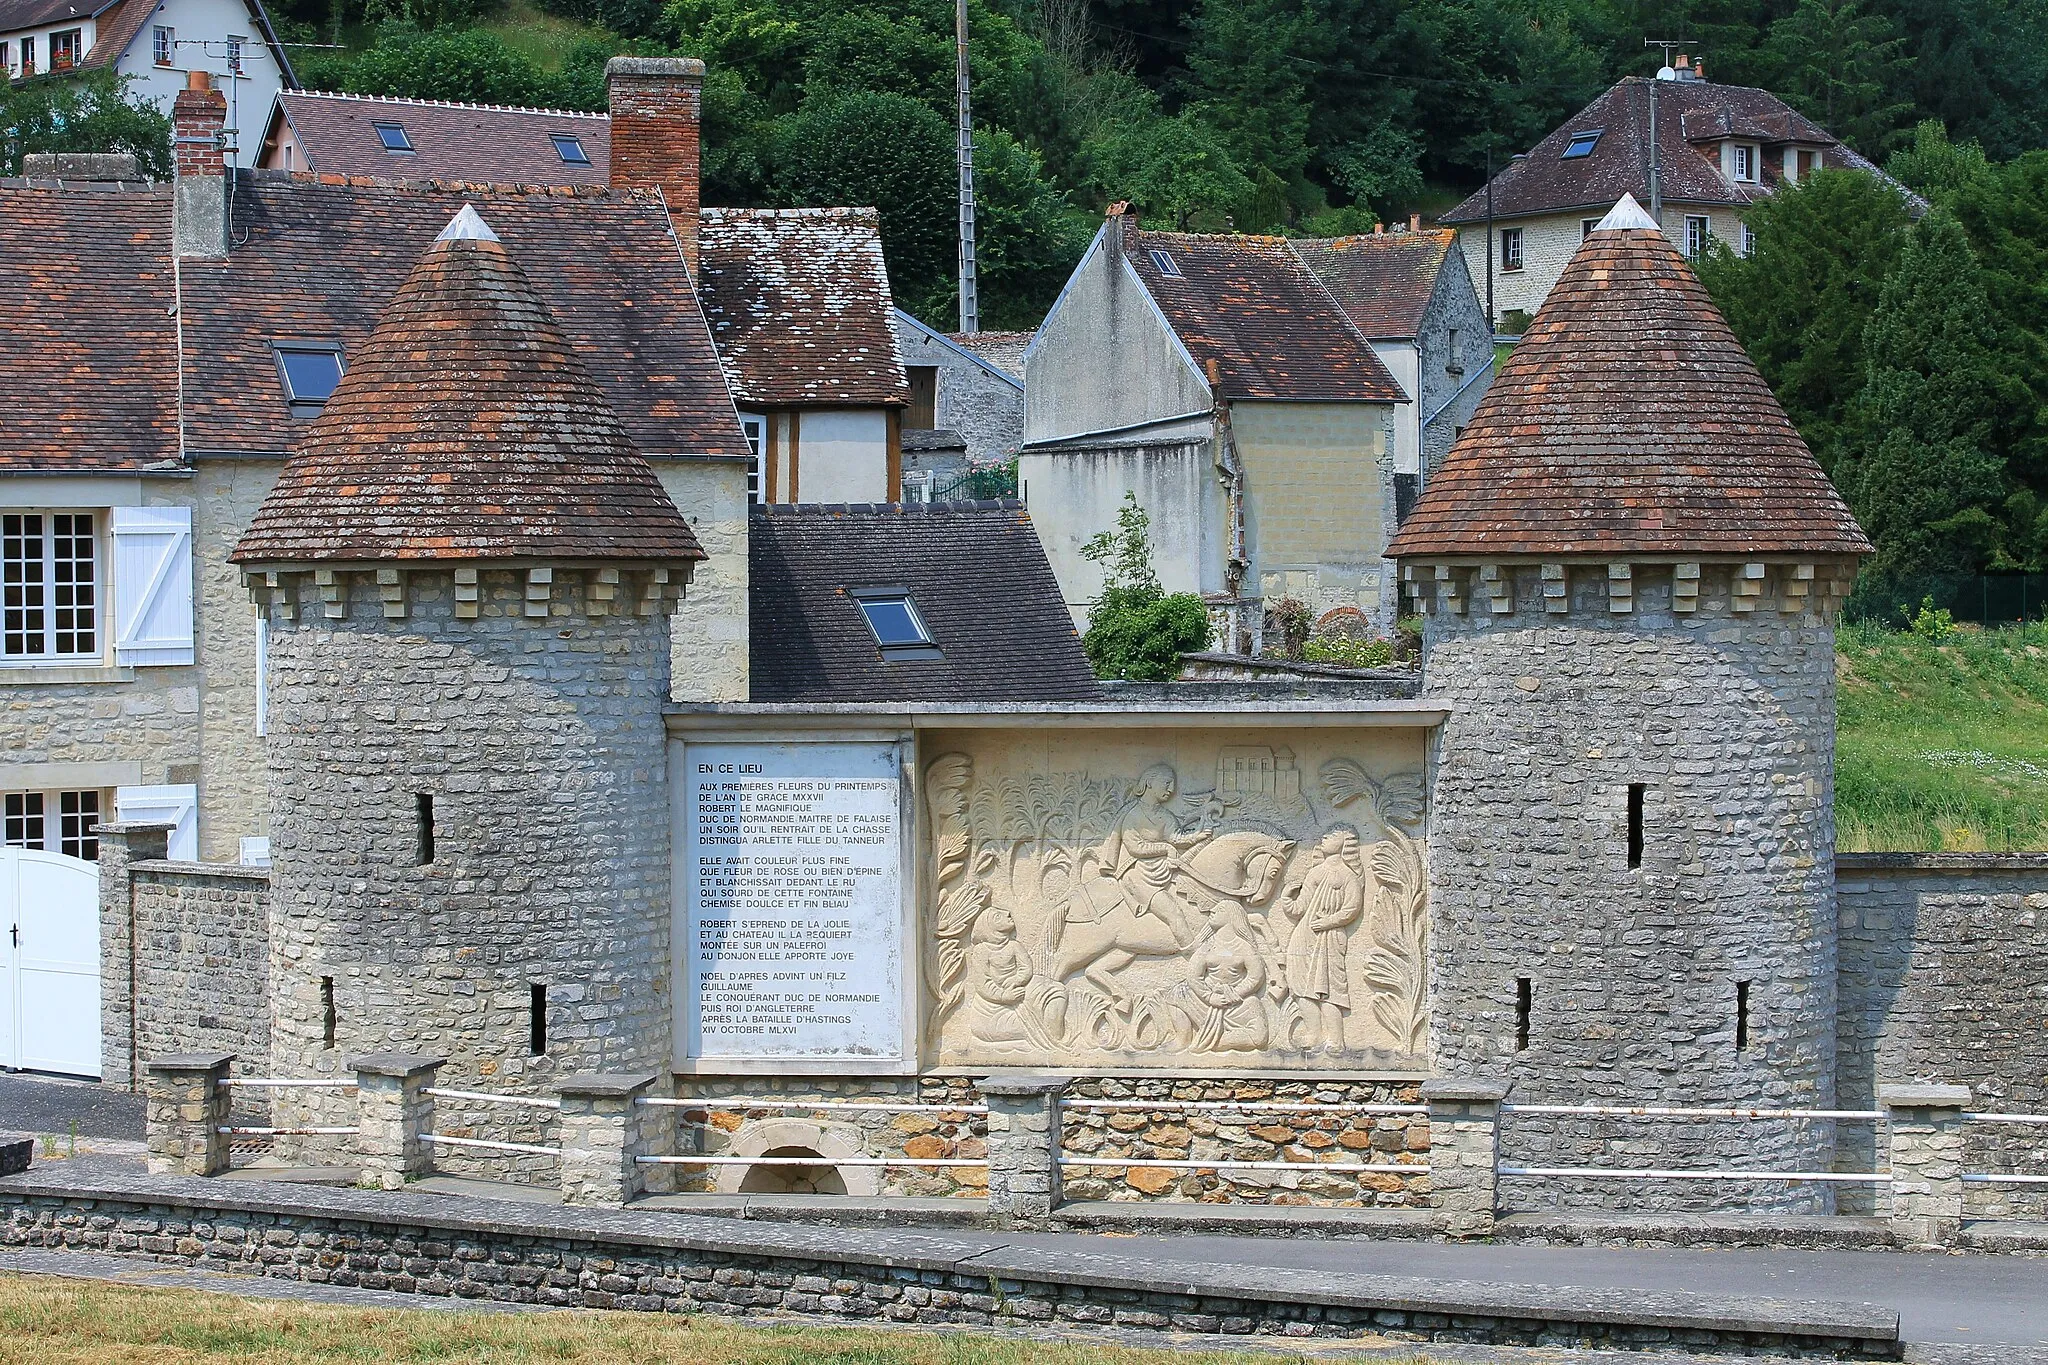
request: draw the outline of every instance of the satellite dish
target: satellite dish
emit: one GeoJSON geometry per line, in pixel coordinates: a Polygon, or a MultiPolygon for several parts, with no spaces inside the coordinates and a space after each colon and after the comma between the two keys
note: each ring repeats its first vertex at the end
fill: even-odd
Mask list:
{"type": "Polygon", "coordinates": [[[1665,65],[1660,68],[1656,75],[1656,79],[1664,81],[1672,81],[1677,79],[1676,69],[1669,65],[1665,65]]]}

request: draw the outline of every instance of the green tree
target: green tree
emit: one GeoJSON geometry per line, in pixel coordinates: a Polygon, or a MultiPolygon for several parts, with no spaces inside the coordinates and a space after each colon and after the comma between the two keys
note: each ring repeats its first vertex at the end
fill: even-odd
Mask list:
{"type": "Polygon", "coordinates": [[[171,132],[167,115],[153,102],[132,97],[129,88],[131,78],[115,76],[111,71],[99,70],[66,80],[46,79],[15,83],[0,90],[0,175],[20,175],[22,156],[29,153],[54,152],[132,153],[142,174],[153,179],[168,179],[172,173],[171,132]]]}
{"type": "Polygon", "coordinates": [[[1272,191],[1245,199],[1243,206],[1256,220],[1238,225],[1256,231],[1275,225],[1293,195],[1304,189],[1311,155],[1309,82],[1315,67],[1306,50],[1313,45],[1313,14],[1297,0],[1202,0],[1191,24],[1194,40],[1188,54],[1190,109],[1215,132],[1231,157],[1257,187],[1262,176],[1281,189],[1277,206],[1272,191]]]}
{"type": "Polygon", "coordinates": [[[353,58],[339,73],[339,87],[347,93],[530,106],[545,103],[554,92],[547,77],[532,62],[510,50],[496,34],[477,29],[440,29],[427,31],[395,25],[382,30],[375,45],[353,58]]]}
{"type": "Polygon", "coordinates": [[[1795,11],[1773,24],[1764,51],[1778,68],[1774,86],[1799,108],[1836,135],[1872,156],[1881,154],[1896,136],[1901,121],[1912,106],[1902,95],[1905,70],[1912,60],[1902,55],[1904,43],[1891,19],[1864,9],[1858,0],[1799,0],[1795,11]]]}
{"type": "Polygon", "coordinates": [[[1700,277],[1791,418],[1823,464],[1832,471],[1852,405],[1865,380],[1864,347],[1867,322],[1876,309],[1886,275],[1903,248],[1910,218],[1904,197],[1878,177],[1856,172],[1827,170],[1777,192],[1748,211],[1755,243],[1751,256],[1739,257],[1721,243],[1697,264],[1700,277]]]}
{"type": "Polygon", "coordinates": [[[1851,436],[1835,466],[1835,478],[1878,551],[1866,568],[1867,582],[1883,585],[1884,600],[1923,575],[1977,570],[1997,534],[1993,508],[2002,493],[2002,460],[1988,445],[1999,384],[1996,322],[1968,236],[1952,216],[1936,210],[1915,226],[1885,284],[1865,335],[1866,381],[1853,406],[1851,436]]]}
{"type": "Polygon", "coordinates": [[[1336,178],[1361,206],[1378,212],[1384,218],[1394,217],[1398,208],[1419,198],[1424,189],[1420,166],[1422,143],[1419,137],[1398,127],[1390,119],[1383,119],[1358,141],[1341,150],[1334,161],[1336,178]]]}
{"type": "Polygon", "coordinates": [[[1252,195],[1254,187],[1209,128],[1188,115],[1169,118],[1155,116],[1130,125],[1113,128],[1086,148],[1091,178],[1107,199],[1127,199],[1145,217],[1170,223],[1176,230],[1186,230],[1197,217],[1207,220],[1204,225],[1220,227],[1223,216],[1252,195]]]}
{"type": "Polygon", "coordinates": [[[1082,645],[1098,677],[1143,681],[1167,681],[1178,675],[1181,654],[1204,648],[1212,635],[1202,599],[1193,594],[1165,594],[1152,564],[1148,515],[1129,491],[1118,513],[1116,530],[1098,533],[1082,550],[1083,556],[1103,567],[1103,592],[1092,608],[1082,645]]]}
{"type": "Polygon", "coordinates": [[[1048,310],[1094,232],[1094,216],[1074,211],[1065,194],[1045,179],[1038,156],[1001,128],[980,128],[975,133],[975,172],[978,282],[982,325],[990,330],[1026,330],[1035,327],[1048,310]]]}
{"type": "Polygon", "coordinates": [[[900,94],[861,92],[807,98],[796,112],[777,121],[770,189],[774,202],[791,206],[874,206],[880,210],[883,247],[897,302],[911,312],[940,317],[957,267],[956,167],[952,128],[927,106],[900,94]]]}

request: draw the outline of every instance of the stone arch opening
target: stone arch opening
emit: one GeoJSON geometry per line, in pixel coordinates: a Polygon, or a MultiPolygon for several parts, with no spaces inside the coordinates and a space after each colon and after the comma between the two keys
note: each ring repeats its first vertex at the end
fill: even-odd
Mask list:
{"type": "Polygon", "coordinates": [[[848,1191],[838,1169],[818,1153],[810,1148],[791,1145],[771,1149],[761,1155],[777,1158],[814,1158],[818,1165],[765,1165],[748,1167],[740,1185],[740,1193],[789,1194],[820,1194],[843,1195],[848,1191]]]}
{"type": "Polygon", "coordinates": [[[715,1192],[727,1194],[750,1193],[823,1193],[871,1196],[881,1194],[882,1172],[878,1167],[842,1166],[837,1163],[867,1155],[861,1131],[855,1125],[788,1118],[773,1118],[743,1123],[722,1150],[724,1154],[742,1157],[794,1156],[818,1159],[820,1165],[722,1165],[714,1178],[715,1192]],[[809,1179],[808,1190],[787,1182],[796,1176],[809,1179]]]}

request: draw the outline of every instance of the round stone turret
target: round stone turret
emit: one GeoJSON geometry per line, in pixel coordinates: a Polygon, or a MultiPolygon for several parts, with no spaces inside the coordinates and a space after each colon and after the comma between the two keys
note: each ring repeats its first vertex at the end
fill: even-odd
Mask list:
{"type": "MultiPolygon", "coordinates": [[[[1389,548],[1426,611],[1423,695],[1451,704],[1435,755],[1431,805],[1432,1041],[1437,1071],[1507,1080],[1521,1103],[1828,1108],[1833,1098],[1835,990],[1832,782],[1834,734],[1833,617],[1869,544],[1682,257],[1627,198],[1586,240],[1389,548]]],[[[1834,1136],[1827,1121],[1708,1122],[1509,1116],[1506,1165],[1829,1170],[1834,1136]]],[[[1829,1203],[1824,1184],[1572,1181],[1504,1183],[1508,1207],[1577,1202],[1650,1208],[1706,1203],[1812,1208],[1829,1203]]]]}
{"type": "MultiPolygon", "coordinates": [[[[702,549],[515,261],[472,208],[464,208],[396,292],[234,552],[268,625],[268,743],[272,821],[272,1074],[291,1077],[342,1074],[359,1053],[427,1053],[448,1058],[439,1085],[501,1092],[545,1092],[560,1073],[666,1069],[671,1055],[668,954],[671,896],[664,707],[669,683],[669,615],[702,549]]],[[[448,1102],[440,1128],[518,1139],[534,1114],[448,1102]]],[[[346,1123],[353,1103],[345,1091],[280,1091],[280,1122],[346,1123]]]]}

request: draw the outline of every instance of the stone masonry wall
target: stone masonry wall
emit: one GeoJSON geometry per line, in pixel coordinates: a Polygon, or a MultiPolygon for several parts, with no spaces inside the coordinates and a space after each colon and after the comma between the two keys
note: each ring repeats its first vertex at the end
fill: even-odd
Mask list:
{"type": "Polygon", "coordinates": [[[686,1192],[871,1192],[893,1196],[983,1198],[988,1190],[986,1166],[894,1166],[883,1168],[839,1167],[821,1183],[831,1154],[909,1160],[924,1158],[983,1160],[987,1155],[985,1115],[967,1112],[981,1101],[972,1081],[964,1077],[761,1077],[744,1078],[678,1077],[677,1097],[703,1100],[703,1107],[669,1110],[677,1124],[675,1152],[764,1155],[778,1149],[821,1152],[820,1167],[712,1167],[679,1171],[677,1189],[686,1192]],[[934,1112],[892,1112],[884,1110],[805,1109],[804,1100],[942,1106],[934,1112]]]}
{"type": "Polygon", "coordinates": [[[904,366],[931,366],[937,368],[936,427],[957,432],[965,439],[969,461],[979,464],[1005,459],[1014,454],[1023,440],[1024,394],[1021,383],[1010,383],[949,346],[930,339],[923,331],[892,316],[892,327],[904,366]]]}
{"type": "Polygon", "coordinates": [[[142,1058],[221,1051],[236,1054],[236,1075],[263,1075],[269,1064],[269,876],[266,870],[146,861],[132,865],[135,953],[137,1045],[142,1058]]]}
{"type": "MultiPolygon", "coordinates": [[[[1633,611],[1612,611],[1607,564],[1570,566],[1566,612],[1548,612],[1537,565],[1511,566],[1513,611],[1498,614],[1474,572],[1465,613],[1433,610],[1426,629],[1422,696],[1453,705],[1435,752],[1429,835],[1434,1071],[1509,1082],[1509,1102],[1828,1107],[1834,1098],[1835,949],[1832,849],[1833,629],[1820,609],[1777,610],[1808,585],[1775,570],[1753,612],[1733,612],[1728,567],[1706,565],[1697,612],[1674,613],[1671,568],[1634,565],[1633,611]],[[1628,866],[1629,785],[1644,787],[1641,867],[1628,866]],[[1747,1045],[1737,1048],[1737,987],[1747,981],[1747,1045]],[[1531,991],[1526,1040],[1517,1036],[1521,980],[1531,991]]],[[[1759,1169],[1828,1169],[1834,1140],[1827,1122],[1758,1124],[1512,1115],[1505,1121],[1504,1165],[1753,1166],[1759,1169]]],[[[1549,1204],[1824,1208],[1812,1185],[1504,1180],[1503,1200],[1511,1209],[1549,1204]]]]}
{"type": "MultiPolygon", "coordinates": [[[[499,1093],[548,1094],[560,1074],[664,1069],[670,1059],[668,936],[670,918],[669,807],[662,708],[668,693],[669,618],[632,614],[630,575],[617,615],[586,615],[577,576],[558,569],[549,617],[524,617],[522,575],[485,571],[479,619],[456,620],[448,574],[411,572],[404,619],[383,618],[376,585],[356,575],[345,620],[326,620],[314,588],[304,588],[297,622],[272,620],[270,733],[273,824],[273,1074],[288,1077],[342,1075],[351,1056],[398,1051],[447,1057],[439,1085],[499,1093]],[[547,1051],[529,1056],[531,986],[543,989],[547,1051]],[[433,798],[434,855],[421,862],[418,798],[433,798]]],[[[553,1116],[504,1106],[466,1108],[451,1100],[442,1130],[516,1142],[547,1142],[553,1116]]],[[[279,1118],[347,1124],[348,1091],[280,1091],[279,1118]]],[[[438,1154],[448,1169],[502,1169],[449,1148],[438,1154]]]]}
{"type": "MultiPolygon", "coordinates": [[[[1837,1099],[1845,1108],[1872,1108],[1879,1083],[1929,1083],[1970,1085],[1978,1111],[2048,1114],[2048,854],[1841,854],[1837,874],[1839,925],[1837,1099]]],[[[2048,1126],[1967,1125],[1963,1168],[1971,1172],[2048,1174],[2048,1126]]],[[[1966,1213],[1973,1218],[2048,1215],[2048,1189],[1973,1183],[1965,1187],[1966,1213]]],[[[1838,1162],[1842,1170],[1872,1171],[1877,1124],[1843,1124],[1838,1162]]],[[[1859,1211],[1870,1207],[1868,1197],[1844,1204],[1859,1211]]]]}
{"type": "Polygon", "coordinates": [[[198,614],[197,654],[200,682],[199,857],[212,862],[237,862],[241,838],[266,836],[269,822],[266,743],[259,732],[259,619],[237,568],[227,558],[282,469],[281,459],[199,458],[193,478],[194,509],[195,608],[198,614]]]}

